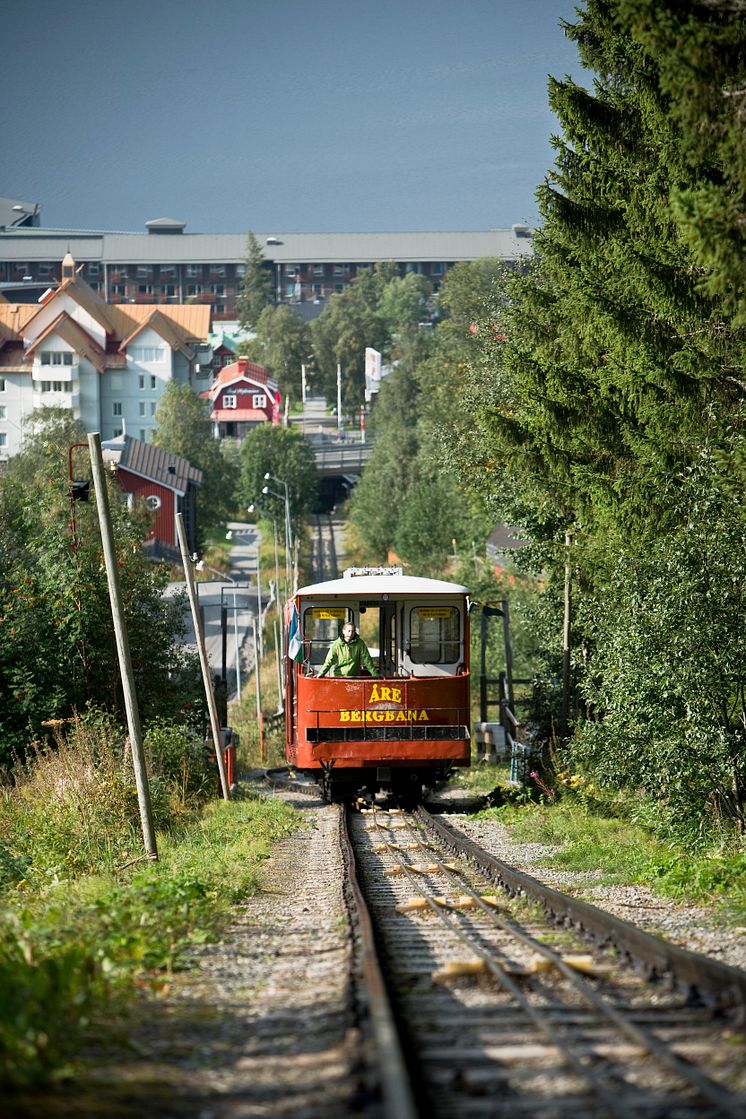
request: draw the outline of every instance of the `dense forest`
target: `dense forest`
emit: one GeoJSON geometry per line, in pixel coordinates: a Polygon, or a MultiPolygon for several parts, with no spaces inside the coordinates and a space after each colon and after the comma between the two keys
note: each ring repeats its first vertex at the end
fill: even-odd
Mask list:
{"type": "Polygon", "coordinates": [[[554,168],[539,191],[543,220],[531,269],[515,275],[486,260],[452,269],[440,295],[441,320],[430,338],[400,333],[393,346],[397,363],[376,407],[377,452],[353,498],[353,522],[380,555],[389,549],[417,567],[438,568],[450,552],[481,548],[491,523],[513,524],[533,543],[520,556],[544,588],[534,621],[542,653],[537,685],[554,720],[547,731],[560,764],[578,766],[602,786],[642,794],[641,811],[689,840],[744,828],[746,726],[743,587],[746,564],[744,397],[746,186],[746,26],[742,4],[593,0],[567,29],[589,74],[588,86],[552,79],[548,95],[560,124],[554,168]],[[553,680],[561,674],[563,593],[566,573],[573,584],[571,726],[562,727],[553,680]]]}

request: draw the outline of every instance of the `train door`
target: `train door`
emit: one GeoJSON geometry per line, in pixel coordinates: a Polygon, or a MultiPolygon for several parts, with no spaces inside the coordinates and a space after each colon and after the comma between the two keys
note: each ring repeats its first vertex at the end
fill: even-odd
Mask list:
{"type": "Polygon", "coordinates": [[[398,635],[397,606],[393,603],[372,601],[362,601],[359,606],[359,631],[368,648],[381,676],[397,675],[398,663],[397,645],[398,635]]]}

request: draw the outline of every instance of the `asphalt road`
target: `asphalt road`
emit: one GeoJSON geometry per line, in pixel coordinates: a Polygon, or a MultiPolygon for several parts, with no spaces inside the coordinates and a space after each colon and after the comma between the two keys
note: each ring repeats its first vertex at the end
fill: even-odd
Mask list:
{"type": "MultiPolygon", "coordinates": [[[[254,663],[253,631],[260,601],[263,616],[270,598],[270,586],[261,586],[261,600],[257,594],[257,558],[260,535],[256,526],[240,522],[229,522],[227,529],[231,533],[230,578],[207,570],[197,573],[197,590],[209,663],[214,674],[220,676],[225,666],[230,699],[242,692],[254,663]]],[[[186,599],[184,645],[196,648],[196,639],[189,603],[186,599]]],[[[186,588],[184,582],[170,583],[166,593],[171,595],[186,588]]]]}

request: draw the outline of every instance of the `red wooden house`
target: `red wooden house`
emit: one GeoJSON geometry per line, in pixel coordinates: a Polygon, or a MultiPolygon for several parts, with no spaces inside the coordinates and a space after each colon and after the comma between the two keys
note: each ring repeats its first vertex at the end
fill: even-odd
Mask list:
{"type": "Polygon", "coordinates": [[[200,395],[211,400],[211,416],[217,437],[242,438],[258,425],[266,423],[278,424],[280,420],[280,392],[277,384],[269,375],[265,368],[254,363],[245,357],[239,357],[236,361],[221,369],[210,390],[200,395]]]}
{"type": "Polygon", "coordinates": [[[122,489],[130,496],[129,500],[142,499],[154,515],[151,532],[146,544],[155,556],[178,557],[179,551],[175,514],[182,513],[189,551],[197,550],[196,503],[196,487],[201,483],[202,473],[182,457],[131,437],[125,434],[102,444],[103,457],[116,471],[117,480],[122,489]]]}

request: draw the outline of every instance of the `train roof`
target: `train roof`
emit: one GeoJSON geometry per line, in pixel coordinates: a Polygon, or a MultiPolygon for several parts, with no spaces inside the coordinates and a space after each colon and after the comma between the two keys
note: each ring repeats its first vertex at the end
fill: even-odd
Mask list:
{"type": "Polygon", "coordinates": [[[429,595],[462,595],[468,593],[468,588],[462,585],[440,580],[393,574],[376,573],[347,575],[343,578],[302,587],[295,593],[299,596],[342,596],[359,598],[386,594],[390,597],[397,597],[429,595]]]}

